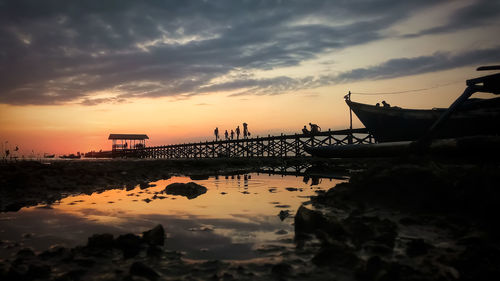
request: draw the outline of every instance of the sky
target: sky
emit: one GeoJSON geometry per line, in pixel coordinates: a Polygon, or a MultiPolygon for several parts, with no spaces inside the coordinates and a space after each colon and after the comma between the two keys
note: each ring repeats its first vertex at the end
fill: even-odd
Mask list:
{"type": "MultiPolygon", "coordinates": [[[[464,90],[465,80],[491,73],[475,71],[477,66],[500,64],[500,0],[390,0],[242,1],[226,0],[216,1],[48,0],[0,0],[0,141],[3,149],[19,146],[19,154],[70,153],[110,149],[111,145],[107,138],[110,133],[148,134],[148,146],[211,140],[214,128],[218,126],[220,133],[247,122],[253,136],[286,133],[298,133],[305,124],[316,123],[323,129],[343,129],[349,126],[349,111],[342,97],[351,90],[352,100],[372,104],[385,100],[392,105],[410,108],[447,107],[464,90]]],[[[354,127],[362,127],[358,120],[354,120],[354,127]]]]}

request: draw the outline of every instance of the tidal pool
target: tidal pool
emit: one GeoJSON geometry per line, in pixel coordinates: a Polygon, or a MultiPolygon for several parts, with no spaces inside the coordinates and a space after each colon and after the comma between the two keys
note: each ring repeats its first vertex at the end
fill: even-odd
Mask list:
{"type": "Polygon", "coordinates": [[[44,250],[54,245],[69,247],[86,244],[87,238],[95,233],[111,233],[115,235],[126,233],[134,233],[139,234],[159,224],[163,225],[167,234],[165,249],[183,252],[186,259],[201,260],[209,259],[230,260],[246,260],[265,257],[270,254],[269,248],[294,247],[293,216],[300,205],[305,202],[319,190],[327,190],[343,180],[331,179],[323,179],[310,182],[300,177],[251,173],[253,174],[211,177],[203,180],[194,180],[188,177],[174,177],[131,188],[112,189],[99,193],[88,195],[70,195],[56,204],[24,208],[17,212],[0,214],[0,257],[5,258],[25,247],[30,247],[37,251],[44,250]],[[194,182],[207,187],[207,192],[193,199],[164,193],[165,187],[172,183],[185,183],[194,182]],[[282,220],[278,215],[282,211],[288,211],[291,216],[282,220]]]}

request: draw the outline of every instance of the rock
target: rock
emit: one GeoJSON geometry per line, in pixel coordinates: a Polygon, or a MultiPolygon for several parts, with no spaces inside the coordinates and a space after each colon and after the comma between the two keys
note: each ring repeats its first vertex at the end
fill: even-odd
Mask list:
{"type": "Polygon", "coordinates": [[[318,266],[322,266],[337,267],[353,269],[359,264],[360,260],[355,254],[353,250],[344,244],[340,242],[336,242],[321,248],[318,254],[313,257],[312,262],[318,266]]]}
{"type": "Polygon", "coordinates": [[[292,274],[293,270],[293,268],[290,264],[282,262],[278,264],[277,264],[272,267],[271,272],[272,274],[278,277],[288,276],[292,274]]]}
{"type": "Polygon", "coordinates": [[[207,189],[206,187],[200,185],[193,182],[188,182],[190,183],[173,183],[169,185],[165,188],[165,192],[168,194],[175,195],[179,195],[187,197],[189,199],[193,199],[205,193],[206,193],[207,189]]]}
{"type": "Polygon", "coordinates": [[[159,245],[163,246],[164,244],[165,236],[165,232],[163,226],[159,223],[157,226],[150,230],[143,232],[143,240],[147,243],[151,245],[159,245]]]}
{"type": "Polygon", "coordinates": [[[139,236],[132,234],[128,234],[120,235],[119,237],[115,239],[115,247],[123,251],[124,257],[126,259],[136,256],[140,251],[141,249],[141,239],[139,236]]]}
{"type": "Polygon", "coordinates": [[[72,255],[73,255],[70,250],[64,247],[60,246],[54,246],[39,254],[39,257],[43,260],[54,258],[56,257],[62,260],[68,260],[72,259],[72,255]]]}
{"type": "Polygon", "coordinates": [[[141,262],[135,262],[131,265],[130,270],[130,274],[139,276],[144,277],[150,280],[156,280],[159,278],[159,274],[155,271],[146,265],[141,262]]]}
{"type": "Polygon", "coordinates": [[[323,227],[326,222],[326,220],[321,213],[317,211],[311,210],[303,206],[300,206],[295,216],[294,222],[295,232],[298,233],[313,233],[319,228],[323,227]]]}
{"type": "Polygon", "coordinates": [[[373,256],[369,258],[364,267],[360,268],[356,273],[356,278],[359,280],[380,280],[380,276],[384,274],[386,269],[387,265],[379,256],[373,256]]]}
{"type": "Polygon", "coordinates": [[[386,245],[382,243],[377,242],[372,240],[368,242],[363,245],[363,249],[367,252],[376,255],[388,255],[392,254],[393,250],[393,248],[386,245]]]}
{"type": "Polygon", "coordinates": [[[427,253],[430,248],[432,248],[432,245],[427,244],[423,239],[415,239],[413,240],[412,240],[407,244],[406,253],[409,257],[415,257],[423,255],[427,253]]]}
{"type": "Polygon", "coordinates": [[[290,205],[282,204],[281,205],[277,205],[274,207],[279,208],[290,208],[291,206],[290,205]]]}
{"type": "Polygon", "coordinates": [[[277,231],[276,230],[275,234],[280,235],[288,234],[289,233],[285,230],[282,229],[277,231]]]}
{"type": "Polygon", "coordinates": [[[147,249],[147,253],[146,251],[147,256],[152,257],[160,257],[163,252],[162,249],[157,246],[153,245],[150,245],[147,249]]]}
{"type": "Polygon", "coordinates": [[[147,203],[150,203],[152,200],[148,198],[141,200],[145,202],[147,203]]]}
{"type": "Polygon", "coordinates": [[[24,248],[20,250],[19,250],[16,255],[19,258],[27,258],[34,257],[35,255],[34,251],[30,248],[24,248]]]}
{"type": "Polygon", "coordinates": [[[288,215],[290,215],[288,210],[281,210],[278,215],[281,221],[282,221],[288,217],[290,216],[288,215]]]}
{"type": "Polygon", "coordinates": [[[298,188],[290,187],[286,187],[288,188],[284,188],[288,191],[292,191],[290,192],[297,191],[298,191],[298,188]]]}
{"type": "Polygon", "coordinates": [[[113,234],[109,234],[105,233],[107,234],[95,234],[92,236],[88,238],[88,241],[87,246],[93,248],[111,248],[113,245],[113,234]]]}

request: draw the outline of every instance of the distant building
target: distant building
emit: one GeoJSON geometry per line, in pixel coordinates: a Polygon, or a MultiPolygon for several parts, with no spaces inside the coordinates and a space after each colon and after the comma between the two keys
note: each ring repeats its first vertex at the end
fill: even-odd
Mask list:
{"type": "Polygon", "coordinates": [[[108,138],[110,140],[112,140],[112,151],[118,151],[126,149],[137,149],[146,147],[146,139],[150,139],[149,138],[146,134],[110,134],[108,138]]]}

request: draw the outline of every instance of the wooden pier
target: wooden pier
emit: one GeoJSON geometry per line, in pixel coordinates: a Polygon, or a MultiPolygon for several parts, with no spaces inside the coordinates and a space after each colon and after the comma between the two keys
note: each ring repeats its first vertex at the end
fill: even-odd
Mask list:
{"type": "Polygon", "coordinates": [[[123,150],[116,156],[141,158],[168,159],[207,158],[234,157],[301,157],[310,155],[304,150],[304,146],[313,147],[332,145],[363,144],[370,144],[375,142],[374,138],[368,132],[364,127],[357,129],[351,129],[319,132],[314,134],[303,134],[285,135],[249,138],[248,139],[209,141],[201,142],[149,147],[123,150]]]}

